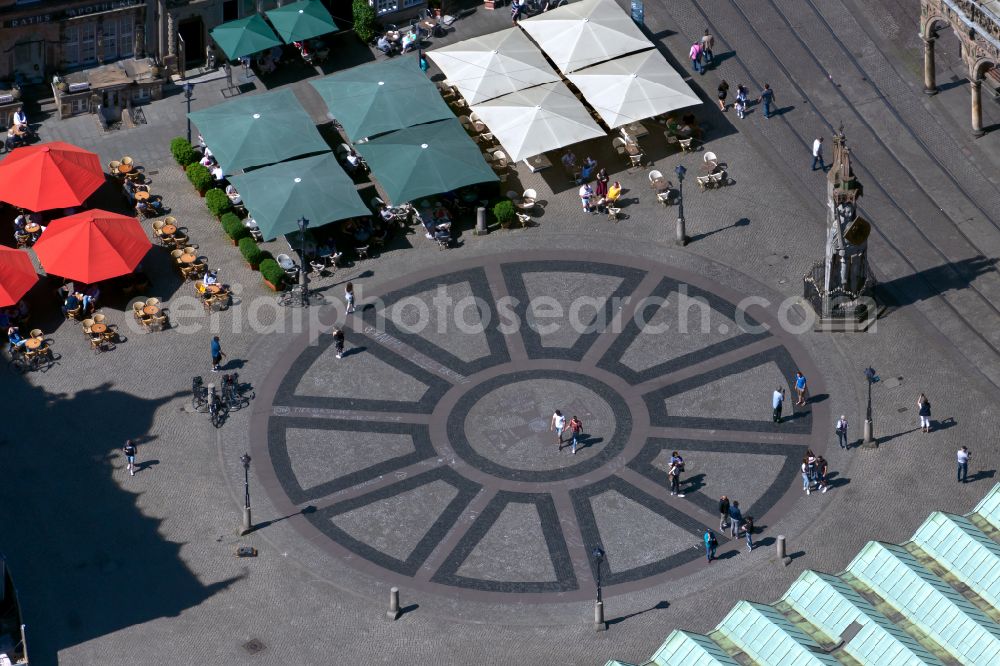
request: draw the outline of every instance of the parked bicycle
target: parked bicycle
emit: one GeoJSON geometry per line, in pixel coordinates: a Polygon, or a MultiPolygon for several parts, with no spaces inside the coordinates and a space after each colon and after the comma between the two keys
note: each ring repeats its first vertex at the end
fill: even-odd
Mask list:
{"type": "Polygon", "coordinates": [[[221,428],[225,421],[229,411],[229,407],[227,403],[220,398],[213,385],[208,391],[207,401],[208,403],[208,410],[212,424],[216,428],[221,428]]]}
{"type": "Polygon", "coordinates": [[[221,396],[223,401],[228,405],[230,409],[238,410],[248,405],[253,397],[255,397],[249,385],[240,383],[238,373],[232,373],[223,375],[221,396]]]}
{"type": "Polygon", "coordinates": [[[191,403],[194,410],[203,413],[207,412],[214,427],[219,428],[224,424],[230,409],[230,403],[216,389],[214,385],[205,385],[201,375],[192,378],[192,394],[191,403]]]}

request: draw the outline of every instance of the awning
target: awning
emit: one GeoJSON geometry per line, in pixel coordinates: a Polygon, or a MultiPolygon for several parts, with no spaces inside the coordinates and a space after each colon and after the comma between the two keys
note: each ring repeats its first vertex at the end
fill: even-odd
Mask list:
{"type": "Polygon", "coordinates": [[[589,139],[607,136],[591,117],[588,111],[562,82],[546,84],[500,97],[471,107],[504,147],[510,158],[516,161],[589,139]]]}
{"type": "Polygon", "coordinates": [[[224,171],[229,174],[239,169],[270,164],[307,154],[328,151],[329,147],[317,130],[311,117],[302,107],[291,90],[283,89],[274,92],[237,98],[201,111],[193,112],[189,116],[224,171]]]}
{"type": "Polygon", "coordinates": [[[0,245],[0,307],[6,307],[16,304],[30,289],[38,280],[38,276],[29,256],[26,252],[0,245]]]}
{"type": "Polygon", "coordinates": [[[232,176],[228,179],[238,191],[246,208],[257,223],[264,238],[269,239],[298,230],[297,220],[303,217],[309,220],[312,229],[334,221],[359,216],[370,215],[371,211],[362,201],[353,182],[344,172],[331,153],[319,155],[290,161],[255,170],[244,175],[232,176]]]}
{"type": "Polygon", "coordinates": [[[15,206],[35,211],[78,206],[105,182],[105,175],[99,158],[96,154],[73,145],[58,141],[22,147],[13,150],[0,164],[0,200],[15,206]]]}
{"type": "Polygon", "coordinates": [[[476,104],[483,101],[540,84],[558,81],[559,77],[536,46],[518,28],[511,28],[466,40],[426,53],[443,72],[448,82],[457,88],[468,104],[476,104]]]}
{"type": "Polygon", "coordinates": [[[383,188],[391,203],[399,204],[419,198],[453,190],[467,185],[498,180],[497,176],[485,161],[479,148],[462,127],[455,117],[451,119],[399,130],[356,145],[357,150],[365,159],[377,181],[383,188]]]}
{"type": "Polygon", "coordinates": [[[416,55],[412,55],[366,64],[310,82],[323,99],[333,116],[341,125],[352,141],[411,126],[454,117],[435,86],[420,69],[416,55]]]}
{"type": "Polygon", "coordinates": [[[229,59],[233,60],[269,49],[282,43],[264,19],[257,13],[249,17],[221,24],[210,31],[211,36],[229,59]]]}
{"type": "Polygon", "coordinates": [[[131,273],[150,249],[151,244],[136,218],[96,209],[53,220],[46,228],[33,248],[46,273],[89,284],[131,273]]]}
{"type": "Polygon", "coordinates": [[[596,63],[637,51],[652,48],[653,44],[646,38],[628,14],[613,0],[580,0],[523,20],[518,23],[545,52],[563,73],[572,72],[596,63]]]}
{"type": "Polygon", "coordinates": [[[579,89],[589,103],[610,127],[616,127],[681,108],[700,104],[701,100],[697,96],[656,49],[602,63],[567,75],[568,79],[579,89]]]}
{"type": "Polygon", "coordinates": [[[266,12],[267,17],[280,37],[287,43],[310,39],[339,30],[331,15],[319,0],[303,0],[276,8],[266,12]]]}

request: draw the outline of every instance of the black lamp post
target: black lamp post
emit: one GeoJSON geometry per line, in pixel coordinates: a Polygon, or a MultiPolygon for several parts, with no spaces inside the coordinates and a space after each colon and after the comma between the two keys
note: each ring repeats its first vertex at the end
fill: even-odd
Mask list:
{"type": "Polygon", "coordinates": [[[307,261],[305,252],[306,242],[305,233],[309,223],[308,219],[301,217],[298,221],[298,225],[300,232],[300,239],[301,243],[300,250],[300,263],[299,282],[303,306],[308,305],[308,280],[307,261]]]}
{"type": "Polygon", "coordinates": [[[245,474],[244,482],[245,490],[245,503],[243,511],[243,517],[240,535],[245,535],[253,530],[251,518],[251,513],[249,487],[249,469],[251,461],[251,457],[245,452],[240,458],[245,474]]]}
{"type": "Polygon", "coordinates": [[[599,545],[594,547],[591,554],[595,561],[596,573],[597,597],[595,603],[595,630],[602,631],[606,630],[607,626],[604,620],[604,613],[602,597],[601,572],[603,563],[605,559],[605,553],[599,545]]]}
{"type": "Polygon", "coordinates": [[[684,165],[677,165],[675,170],[678,180],[678,215],[676,231],[676,244],[682,246],[686,245],[688,240],[686,233],[686,222],[684,216],[684,211],[683,182],[686,172],[684,165]]]}
{"type": "Polygon", "coordinates": [[[864,428],[863,443],[869,446],[875,443],[873,432],[872,404],[871,397],[872,385],[879,380],[875,370],[869,366],[864,371],[864,375],[867,381],[868,389],[866,417],[864,428]]]}
{"type": "Polygon", "coordinates": [[[192,137],[190,116],[191,110],[191,100],[193,92],[193,84],[186,82],[183,85],[183,89],[187,107],[187,140],[190,144],[192,137]]]}

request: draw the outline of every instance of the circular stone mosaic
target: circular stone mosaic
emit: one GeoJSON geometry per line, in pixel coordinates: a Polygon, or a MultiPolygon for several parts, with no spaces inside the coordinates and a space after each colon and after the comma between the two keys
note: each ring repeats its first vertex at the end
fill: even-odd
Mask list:
{"type": "MultiPolygon", "coordinates": [[[[814,424],[829,421],[822,401],[794,408],[788,399],[782,424],[771,421],[770,399],[776,386],[788,389],[797,369],[804,371],[815,394],[822,392],[822,379],[802,349],[761,304],[738,308],[743,296],[696,275],[630,258],[594,253],[573,261],[540,252],[497,256],[414,275],[386,286],[379,294],[360,294],[361,307],[344,322],[349,351],[337,360],[328,333],[313,344],[293,344],[261,392],[251,437],[260,480],[276,505],[308,539],[359,570],[385,581],[456,597],[559,603],[593,597],[596,571],[589,553],[598,544],[607,552],[601,579],[610,594],[638,589],[697,572],[704,563],[701,536],[707,526],[718,532],[717,497],[728,494],[761,524],[773,524],[794,501],[798,463],[808,446],[819,452],[825,438],[814,433],[814,424]],[[555,409],[584,423],[575,453],[550,430],[555,409]],[[686,458],[681,498],[668,493],[666,471],[672,450],[686,458]]],[[[722,553],[732,544],[720,534],[722,553]]]]}

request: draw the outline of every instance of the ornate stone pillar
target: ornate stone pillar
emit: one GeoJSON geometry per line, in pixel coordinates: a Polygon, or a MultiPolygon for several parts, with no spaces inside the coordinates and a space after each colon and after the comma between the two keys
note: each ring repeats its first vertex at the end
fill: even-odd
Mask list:
{"type": "Polygon", "coordinates": [[[169,56],[174,56],[176,47],[176,32],[174,22],[174,17],[172,13],[167,13],[167,51],[169,56]]]}
{"type": "Polygon", "coordinates": [[[924,39],[924,92],[929,95],[935,95],[938,91],[936,85],[935,52],[935,39],[924,39]]]}
{"type": "Polygon", "coordinates": [[[166,23],[168,14],[165,0],[158,0],[157,7],[157,37],[156,54],[161,62],[167,54],[166,50],[167,38],[167,34],[166,23]]]}
{"type": "Polygon", "coordinates": [[[977,137],[983,136],[985,133],[982,127],[981,89],[982,79],[975,79],[970,82],[971,102],[971,110],[972,132],[977,137]]]}

